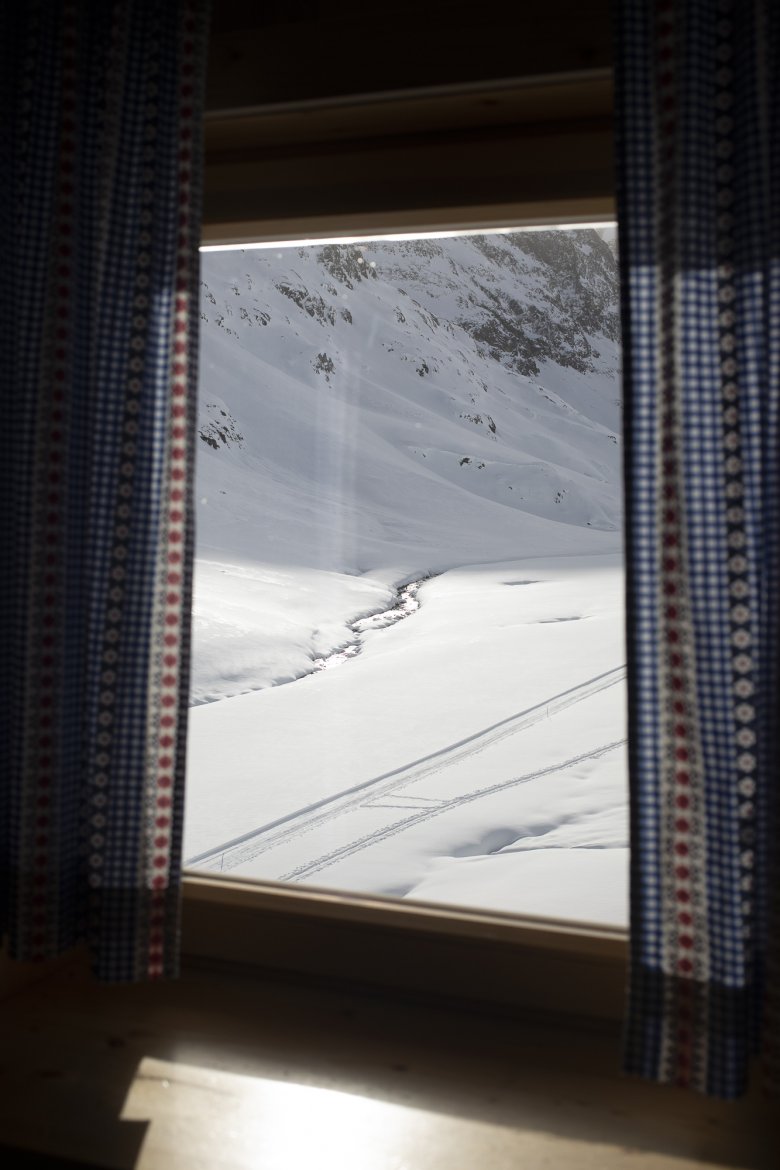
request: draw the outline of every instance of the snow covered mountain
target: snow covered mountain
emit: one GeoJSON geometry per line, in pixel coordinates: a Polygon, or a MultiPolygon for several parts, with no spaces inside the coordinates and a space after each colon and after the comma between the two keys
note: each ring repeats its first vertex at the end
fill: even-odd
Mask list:
{"type": "MultiPolygon", "coordinates": [[[[245,549],[245,515],[235,515],[236,472],[243,497],[250,477],[257,489],[258,544],[269,538],[296,559],[303,544],[309,564],[315,546],[319,567],[351,570],[383,558],[388,545],[415,553],[432,545],[446,555],[453,548],[452,523],[465,507],[454,541],[461,559],[463,529],[482,528],[497,505],[515,514],[487,524],[502,531],[502,553],[507,550],[505,526],[519,533],[521,516],[611,532],[618,528],[619,433],[617,276],[613,252],[595,232],[549,232],[204,254],[202,290],[203,352],[199,482],[211,505],[200,516],[199,547],[245,549]]],[[[570,535],[556,529],[554,540],[568,543],[570,535]]],[[[541,530],[531,524],[526,531],[541,539],[541,530]]]]}
{"type": "Polygon", "coordinates": [[[312,660],[345,640],[345,620],[381,601],[388,586],[443,568],[510,556],[613,551],[619,547],[620,429],[617,272],[613,250],[595,230],[512,233],[436,239],[204,253],[202,269],[202,348],[198,467],[198,577],[194,698],[195,703],[294,678],[310,669],[312,660]],[[301,569],[314,573],[306,587],[318,591],[321,603],[316,621],[297,623],[289,592],[301,590],[301,569]],[[266,566],[265,581],[248,581],[246,564],[266,566]],[[259,633],[256,616],[261,607],[274,632],[259,633]],[[233,589],[226,561],[240,574],[233,589]]]}
{"type": "Polygon", "coordinates": [[[202,332],[193,677],[184,855],[193,866],[242,876],[559,917],[625,922],[627,887],[624,671],[620,518],[620,427],[617,275],[613,249],[599,232],[578,230],[205,253],[202,270],[202,332]]]}

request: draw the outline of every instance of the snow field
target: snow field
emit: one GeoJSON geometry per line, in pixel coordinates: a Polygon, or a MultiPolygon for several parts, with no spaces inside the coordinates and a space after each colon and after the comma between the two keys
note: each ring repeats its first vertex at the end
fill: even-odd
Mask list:
{"type": "Polygon", "coordinates": [[[392,628],[366,633],[360,656],[339,667],[282,686],[195,708],[191,714],[186,857],[192,857],[269,825],[236,849],[215,853],[201,865],[237,876],[310,882],[317,886],[616,923],[625,921],[626,859],[622,575],[617,556],[517,561],[453,570],[422,584],[419,610],[392,628]],[[548,855],[558,877],[552,884],[538,882],[540,851],[548,855]]]}

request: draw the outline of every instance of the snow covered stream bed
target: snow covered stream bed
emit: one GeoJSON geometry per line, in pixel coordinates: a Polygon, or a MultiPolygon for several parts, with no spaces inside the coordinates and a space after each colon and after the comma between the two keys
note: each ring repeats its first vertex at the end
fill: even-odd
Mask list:
{"type": "Polygon", "coordinates": [[[419,609],[420,603],[418,595],[421,584],[427,577],[412,581],[401,587],[390,605],[376,613],[355,619],[349,626],[354,640],[322,657],[315,659],[313,665],[316,670],[330,669],[352,659],[361,651],[364,634],[386,629],[414,613],[419,609]]]}

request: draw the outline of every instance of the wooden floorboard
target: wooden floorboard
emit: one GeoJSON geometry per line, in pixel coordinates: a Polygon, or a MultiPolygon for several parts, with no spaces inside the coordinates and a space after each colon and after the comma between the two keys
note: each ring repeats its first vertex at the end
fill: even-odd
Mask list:
{"type": "Polygon", "coordinates": [[[70,1159],[71,1165],[144,1170],[437,1170],[599,1170],[622,1166],[653,1170],[690,1170],[694,1167],[775,1170],[780,1163],[772,1112],[757,1092],[738,1105],[709,1101],[677,1089],[643,1084],[620,1075],[618,1031],[544,1019],[502,1019],[500,1015],[296,984],[235,971],[188,970],[180,981],[168,985],[109,987],[95,985],[78,963],[15,992],[4,1001],[0,1139],[7,1147],[70,1159]]]}

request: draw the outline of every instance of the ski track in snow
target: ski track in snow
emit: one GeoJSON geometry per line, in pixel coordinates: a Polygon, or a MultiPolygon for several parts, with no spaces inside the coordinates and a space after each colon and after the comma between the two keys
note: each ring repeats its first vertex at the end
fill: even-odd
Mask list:
{"type": "MultiPolygon", "coordinates": [[[[620,739],[528,774],[503,781],[440,802],[433,807],[420,810],[414,815],[386,826],[304,864],[277,879],[284,882],[300,881],[352,856],[356,853],[379,843],[433,817],[506,789],[528,783],[540,777],[562,771],[584,761],[598,759],[623,746],[627,740],[620,739]]],[[[371,803],[367,807],[393,807],[371,803]]]]}
{"type": "MultiPolygon", "coordinates": [[[[627,674],[624,664],[589,679],[427,756],[297,810],[241,836],[190,858],[184,865],[204,869],[231,870],[282,844],[306,834],[321,825],[360,806],[378,807],[376,801],[396,794],[425,778],[481,753],[506,738],[570,707],[622,681],[627,674]]],[[[599,755],[620,745],[625,740],[620,740],[561,763],[557,763],[527,776],[499,782],[461,796],[424,806],[420,815],[402,821],[402,827],[479,798],[548,773],[558,771],[579,761],[599,755]]],[[[279,880],[295,880],[310,872],[309,865],[320,867],[320,858],[279,880]]],[[[382,839],[381,833],[401,830],[390,826],[371,836],[371,841],[382,839]]],[[[403,801],[426,799],[404,794],[403,801]]]]}

